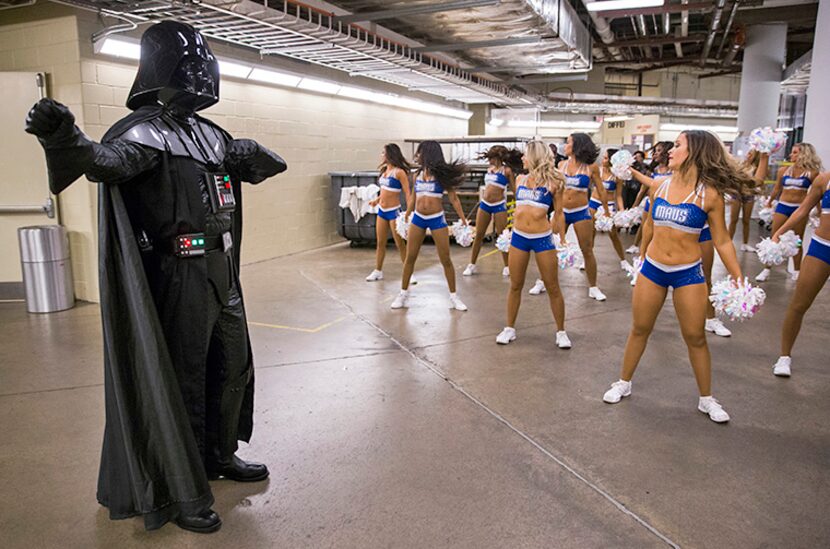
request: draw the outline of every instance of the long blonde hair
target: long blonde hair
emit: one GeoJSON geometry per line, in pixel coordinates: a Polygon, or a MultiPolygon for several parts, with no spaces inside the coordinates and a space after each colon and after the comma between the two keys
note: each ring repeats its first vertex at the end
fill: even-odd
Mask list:
{"type": "Polygon", "coordinates": [[[798,159],[796,163],[796,166],[811,173],[817,174],[823,170],[821,158],[819,157],[815,148],[812,144],[804,142],[795,143],[794,147],[799,147],[798,159]]]}
{"type": "Polygon", "coordinates": [[[525,155],[529,172],[527,176],[539,185],[545,186],[552,191],[560,189],[564,184],[564,178],[560,172],[556,169],[555,163],[555,159],[549,147],[539,140],[532,140],[526,145],[525,155]]]}

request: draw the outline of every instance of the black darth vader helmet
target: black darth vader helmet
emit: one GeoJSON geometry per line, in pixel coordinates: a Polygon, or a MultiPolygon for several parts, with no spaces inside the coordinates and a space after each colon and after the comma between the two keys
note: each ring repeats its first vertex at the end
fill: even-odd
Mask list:
{"type": "Polygon", "coordinates": [[[133,110],[146,105],[152,105],[160,101],[166,104],[177,105],[195,111],[209,107],[219,101],[219,65],[204,37],[190,25],[172,21],[163,21],[148,28],[141,37],[141,56],[137,75],[127,100],[127,107],[133,110]]]}

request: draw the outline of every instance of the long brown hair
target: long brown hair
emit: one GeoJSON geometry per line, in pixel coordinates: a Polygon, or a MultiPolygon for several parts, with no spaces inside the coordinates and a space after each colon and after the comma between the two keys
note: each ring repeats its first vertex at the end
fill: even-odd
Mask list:
{"type": "Polygon", "coordinates": [[[387,143],[384,147],[386,162],[381,163],[378,169],[383,174],[388,168],[390,166],[401,169],[409,173],[412,169],[411,164],[407,161],[398,145],[394,143],[387,143]]]}
{"type": "Polygon", "coordinates": [[[532,140],[527,143],[525,154],[529,170],[528,177],[539,185],[543,185],[552,191],[556,191],[563,187],[565,179],[555,166],[555,158],[549,147],[539,140],[532,140]]]}
{"type": "Polygon", "coordinates": [[[445,159],[440,144],[433,140],[428,140],[420,143],[417,148],[416,153],[416,158],[419,164],[418,168],[420,172],[428,170],[431,176],[441,184],[441,186],[448,190],[459,187],[463,182],[465,178],[467,170],[467,165],[456,160],[447,163],[445,159]]]}
{"type": "Polygon", "coordinates": [[[522,160],[523,153],[517,149],[509,149],[502,145],[495,145],[478,155],[478,159],[486,159],[489,163],[496,159],[503,165],[511,169],[515,175],[523,171],[522,160]]]}
{"type": "Polygon", "coordinates": [[[688,146],[688,156],[678,169],[679,174],[685,178],[693,176],[697,181],[696,185],[711,186],[722,196],[729,195],[735,198],[753,194],[754,182],[751,176],[741,169],[735,160],[729,155],[720,139],[712,133],[704,130],[687,130],[680,133],[686,137],[688,146]]]}

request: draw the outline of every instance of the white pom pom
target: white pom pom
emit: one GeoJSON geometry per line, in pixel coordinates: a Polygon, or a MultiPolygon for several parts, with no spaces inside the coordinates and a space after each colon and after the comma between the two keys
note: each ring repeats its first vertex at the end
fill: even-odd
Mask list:
{"type": "Polygon", "coordinates": [[[605,215],[605,207],[600,207],[595,216],[595,227],[598,232],[609,232],[614,229],[615,223],[614,218],[605,215]]]}
{"type": "Polygon", "coordinates": [[[570,243],[559,247],[557,253],[558,257],[559,267],[562,269],[573,267],[579,263],[582,257],[581,250],[577,244],[570,243]]]}
{"type": "Polygon", "coordinates": [[[410,222],[407,220],[405,212],[399,212],[396,221],[396,232],[405,240],[407,239],[409,226],[410,222]]]}
{"type": "Polygon", "coordinates": [[[768,207],[762,207],[759,211],[759,219],[766,224],[771,224],[773,219],[774,213],[774,208],[768,207]]]}
{"type": "Polygon", "coordinates": [[[474,236],[473,227],[463,224],[461,220],[458,221],[454,222],[451,228],[452,235],[458,244],[463,247],[468,247],[473,244],[474,236]]]}
{"type": "Polygon", "coordinates": [[[764,303],[766,295],[763,289],[752,286],[746,278],[739,286],[730,276],[713,284],[711,293],[709,298],[718,315],[725,316],[734,321],[743,321],[753,317],[764,303]]]}
{"type": "Polygon", "coordinates": [[[641,256],[638,256],[633,259],[632,264],[632,269],[626,272],[626,276],[631,277],[636,277],[640,271],[642,267],[643,261],[641,256]]]}
{"type": "Polygon", "coordinates": [[[498,237],[496,241],[496,245],[497,249],[504,253],[508,252],[511,244],[512,236],[512,231],[509,229],[505,229],[498,237]]]}
{"type": "Polygon", "coordinates": [[[749,136],[749,141],[750,147],[764,153],[771,153],[782,147],[786,142],[787,138],[785,132],[778,132],[769,127],[763,127],[752,130],[749,136]]]}
{"type": "Polygon", "coordinates": [[[630,209],[617,212],[614,216],[614,223],[617,227],[624,228],[629,228],[640,223],[642,219],[643,211],[640,207],[635,207],[630,209]]]}
{"type": "Polygon", "coordinates": [[[765,265],[779,265],[781,264],[786,260],[778,243],[773,242],[771,238],[768,237],[761,240],[756,246],[756,253],[760,261],[765,265]]]}
{"type": "Polygon", "coordinates": [[[787,258],[794,256],[798,253],[800,248],[801,248],[802,242],[799,236],[794,231],[790,230],[779,236],[779,245],[783,256],[787,258]]]}
{"type": "Polygon", "coordinates": [[[809,224],[812,229],[816,229],[819,227],[820,223],[820,216],[816,215],[814,215],[814,211],[810,213],[809,220],[809,224]]]}
{"type": "Polygon", "coordinates": [[[630,180],[632,177],[630,166],[634,163],[634,158],[628,150],[624,149],[620,149],[610,158],[611,166],[611,172],[616,177],[625,180],[630,180]]]}

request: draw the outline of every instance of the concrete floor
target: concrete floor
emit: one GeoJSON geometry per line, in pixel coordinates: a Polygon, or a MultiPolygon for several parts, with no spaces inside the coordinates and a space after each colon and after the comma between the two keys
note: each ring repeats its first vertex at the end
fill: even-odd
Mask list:
{"type": "MultiPolygon", "coordinates": [[[[273,476],[257,486],[215,482],[216,509],[225,520],[221,532],[211,536],[192,535],[170,525],[148,534],[137,519],[111,523],[94,498],[103,420],[99,310],[88,304],[53,315],[28,315],[22,303],[0,304],[4,336],[0,359],[0,547],[429,547],[657,547],[674,544],[686,547],[830,547],[830,370],[826,342],[830,326],[830,292],[825,288],[806,319],[794,358],[794,375],[789,381],[773,377],[770,368],[777,356],[781,319],[794,285],[779,268],[767,284],[768,302],[756,318],[734,328],[732,339],[711,338],[715,394],[734,418],[727,426],[718,426],[696,411],[697,390],[669,301],[634,381],[634,396],[613,407],[601,403],[601,395],[616,377],[630,321],[628,280],[619,272],[608,241],[600,237],[597,248],[606,303],[590,301],[580,272],[561,273],[573,351],[556,350],[547,298],[524,295],[516,342],[503,348],[493,342],[504,323],[506,281],[500,276],[501,259],[493,253],[480,262],[482,274],[471,279],[460,277],[469,250],[453,247],[461,296],[471,309],[465,314],[445,308],[446,287],[432,246],[425,247],[417,271],[420,280],[408,311],[390,311],[389,304],[399,287],[400,266],[391,248],[384,282],[369,284],[362,280],[371,270],[373,250],[340,246],[244,267],[243,276],[258,372],[256,425],[253,442],[240,453],[269,463],[273,476]]],[[[759,269],[755,254],[742,254],[742,264],[750,275],[759,269]]]]}

